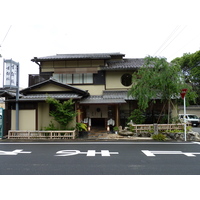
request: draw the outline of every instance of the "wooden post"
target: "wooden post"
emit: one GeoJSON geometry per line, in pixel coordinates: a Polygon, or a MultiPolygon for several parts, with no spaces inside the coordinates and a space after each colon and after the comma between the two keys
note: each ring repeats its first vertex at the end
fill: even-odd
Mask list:
{"type": "Polygon", "coordinates": [[[77,122],[80,123],[81,121],[81,112],[79,108],[77,111],[78,115],[77,113],[77,122]]]}
{"type": "Polygon", "coordinates": [[[119,107],[117,103],[116,108],[116,113],[115,111],[116,115],[116,121],[115,126],[117,126],[118,128],[119,124],[119,107]]]}
{"type": "Polygon", "coordinates": [[[154,123],[154,134],[158,134],[158,124],[156,123],[154,123]]]}

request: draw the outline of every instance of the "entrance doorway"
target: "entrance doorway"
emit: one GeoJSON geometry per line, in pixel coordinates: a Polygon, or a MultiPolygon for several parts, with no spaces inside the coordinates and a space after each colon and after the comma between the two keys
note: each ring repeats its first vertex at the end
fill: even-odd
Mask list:
{"type": "Polygon", "coordinates": [[[91,126],[94,127],[100,127],[105,128],[105,118],[92,118],[91,121],[91,126]]]}
{"type": "Polygon", "coordinates": [[[91,118],[91,132],[96,133],[102,133],[106,132],[105,122],[105,118],[91,118]]]}

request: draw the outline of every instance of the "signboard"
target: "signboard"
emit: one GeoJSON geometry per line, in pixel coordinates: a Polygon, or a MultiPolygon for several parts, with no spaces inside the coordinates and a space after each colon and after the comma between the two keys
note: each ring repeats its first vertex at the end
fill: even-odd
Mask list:
{"type": "Polygon", "coordinates": [[[3,88],[8,89],[16,89],[16,130],[19,130],[19,102],[18,104],[19,98],[19,63],[16,62],[11,59],[9,60],[5,60],[4,58],[3,65],[3,88]]]}
{"type": "Polygon", "coordinates": [[[0,108],[0,138],[4,137],[3,136],[3,108],[0,108]]]}
{"type": "Polygon", "coordinates": [[[18,77],[19,63],[16,62],[11,59],[9,60],[4,60],[4,71],[3,76],[4,74],[3,79],[4,79],[3,83],[3,87],[5,88],[7,87],[12,88],[16,88],[18,86],[17,79],[18,81],[17,75],[18,77]]]}
{"type": "Polygon", "coordinates": [[[182,99],[184,99],[185,95],[186,95],[187,89],[182,89],[181,93],[180,94],[182,99]]]}

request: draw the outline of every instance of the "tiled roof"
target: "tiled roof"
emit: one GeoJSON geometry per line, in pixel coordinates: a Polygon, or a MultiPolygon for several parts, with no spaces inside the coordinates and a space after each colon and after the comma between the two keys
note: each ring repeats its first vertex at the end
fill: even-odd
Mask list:
{"type": "MultiPolygon", "coordinates": [[[[12,97],[16,97],[16,91],[0,90],[0,97],[4,97],[7,96],[12,97]]],[[[23,95],[19,94],[19,97],[23,95]]]]}
{"type": "Polygon", "coordinates": [[[62,100],[69,99],[79,99],[83,97],[78,95],[79,94],[71,93],[55,93],[53,94],[31,94],[24,96],[23,96],[18,100],[21,101],[44,101],[48,98],[46,97],[51,97],[57,99],[64,99],[62,100]]]}
{"type": "Polygon", "coordinates": [[[105,90],[104,92],[103,90],[103,95],[104,99],[112,99],[110,98],[114,99],[118,99],[131,100],[135,100],[134,98],[128,95],[128,91],[113,91],[105,90]]]}
{"type": "Polygon", "coordinates": [[[126,100],[135,100],[130,96],[128,96],[128,91],[103,91],[103,95],[89,96],[88,98],[81,100],[80,104],[107,104],[112,103],[110,104],[126,103],[126,100]]]}
{"type": "Polygon", "coordinates": [[[103,98],[103,94],[102,96],[89,96],[88,98],[81,100],[80,104],[116,104],[121,103],[125,103],[127,102],[123,99],[118,99],[110,98],[112,99],[107,98],[103,98]]]}
{"type": "Polygon", "coordinates": [[[101,69],[104,70],[114,70],[129,69],[137,69],[141,67],[144,63],[144,59],[140,58],[135,58],[137,59],[124,59],[120,61],[109,61],[107,62],[107,66],[102,66],[101,69]]]}
{"type": "Polygon", "coordinates": [[[36,62],[48,60],[65,60],[82,59],[110,59],[112,55],[113,56],[122,56],[122,57],[126,55],[119,53],[89,53],[87,54],[59,54],[51,56],[42,57],[36,58],[38,57],[34,57],[31,61],[36,62]]]}

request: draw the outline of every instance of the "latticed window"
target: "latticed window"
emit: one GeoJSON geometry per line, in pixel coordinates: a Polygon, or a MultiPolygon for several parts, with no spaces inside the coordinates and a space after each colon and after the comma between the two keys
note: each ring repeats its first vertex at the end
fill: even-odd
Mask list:
{"type": "Polygon", "coordinates": [[[53,74],[53,76],[56,80],[65,84],[93,84],[93,75],[92,73],[88,73],[84,74],[80,73],[82,74],[53,74]]]}

